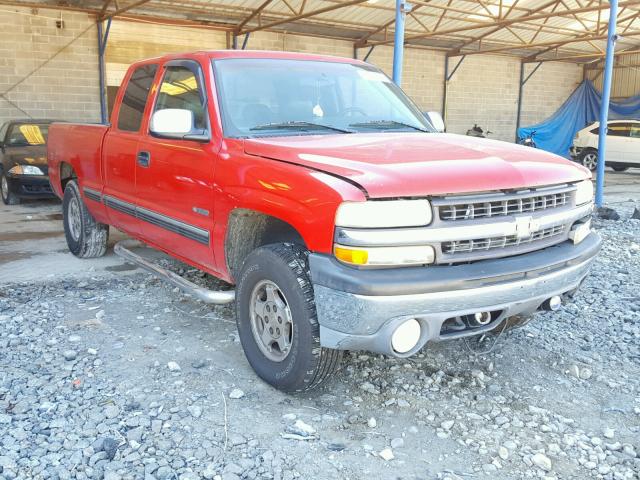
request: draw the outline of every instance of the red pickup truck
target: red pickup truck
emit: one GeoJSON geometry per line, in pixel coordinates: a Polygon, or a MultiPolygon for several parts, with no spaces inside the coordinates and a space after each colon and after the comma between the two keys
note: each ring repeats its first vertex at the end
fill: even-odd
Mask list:
{"type": "Polygon", "coordinates": [[[590,229],[593,190],[589,170],[543,151],[502,142],[441,133],[437,116],[423,115],[409,98],[377,68],[358,60],[288,53],[235,51],[215,51],[166,56],[132,64],[118,93],[110,125],[52,124],[49,133],[48,155],[50,182],[63,201],[64,225],[69,248],[77,257],[95,257],[106,253],[109,225],[235,286],[235,290],[207,291],[146,261],[126,244],[116,245],[116,251],[209,303],[236,302],[237,328],[248,361],[262,379],[283,391],[303,391],[319,384],[336,370],[343,350],[366,350],[399,357],[412,356],[430,342],[476,335],[526,319],[539,310],[555,310],[578,289],[600,247],[600,237],[590,229]]]}

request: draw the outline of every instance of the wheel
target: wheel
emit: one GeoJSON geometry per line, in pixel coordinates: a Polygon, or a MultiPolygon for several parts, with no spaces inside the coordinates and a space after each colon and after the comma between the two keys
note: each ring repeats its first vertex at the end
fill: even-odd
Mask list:
{"type": "Polygon", "coordinates": [[[20,198],[14,193],[10,191],[8,180],[6,176],[3,173],[0,178],[0,191],[3,203],[6,205],[16,205],[20,203],[20,198]]]}
{"type": "Polygon", "coordinates": [[[294,244],[271,244],[257,249],[250,253],[240,271],[236,292],[236,319],[239,335],[247,360],[260,378],[277,389],[287,392],[300,392],[317,387],[337,370],[342,355],[341,351],[322,348],[319,341],[319,326],[316,313],[314,295],[307,261],[308,251],[294,244]]]}
{"type": "Polygon", "coordinates": [[[612,169],[617,172],[623,172],[629,169],[629,167],[623,166],[612,166],[612,169]]]}
{"type": "Polygon", "coordinates": [[[109,229],[108,225],[97,222],[88,211],[81,197],[78,185],[75,180],[70,180],[66,185],[63,198],[63,220],[65,235],[69,250],[76,256],[80,258],[91,258],[103,256],[106,252],[109,233],[109,229]]]}
{"type": "Polygon", "coordinates": [[[581,154],[581,161],[582,165],[592,171],[596,170],[598,162],[598,156],[597,151],[593,150],[587,150],[581,154]]]}

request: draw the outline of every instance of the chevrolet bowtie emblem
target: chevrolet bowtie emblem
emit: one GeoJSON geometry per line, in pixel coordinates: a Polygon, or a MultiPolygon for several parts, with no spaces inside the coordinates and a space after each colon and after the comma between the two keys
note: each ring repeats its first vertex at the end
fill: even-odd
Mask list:
{"type": "Polygon", "coordinates": [[[531,216],[526,216],[524,217],[516,217],[516,237],[519,239],[524,239],[529,238],[536,232],[541,228],[538,221],[533,219],[531,216]]]}

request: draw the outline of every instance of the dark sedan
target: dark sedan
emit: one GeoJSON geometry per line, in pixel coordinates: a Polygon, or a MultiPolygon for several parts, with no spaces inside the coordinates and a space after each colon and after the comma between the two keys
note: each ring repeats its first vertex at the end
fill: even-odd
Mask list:
{"type": "Polygon", "coordinates": [[[50,120],[15,120],[3,124],[0,128],[0,192],[4,203],[8,205],[18,204],[22,198],[49,198],[54,196],[49,183],[48,171],[46,155],[46,144],[50,120]]]}

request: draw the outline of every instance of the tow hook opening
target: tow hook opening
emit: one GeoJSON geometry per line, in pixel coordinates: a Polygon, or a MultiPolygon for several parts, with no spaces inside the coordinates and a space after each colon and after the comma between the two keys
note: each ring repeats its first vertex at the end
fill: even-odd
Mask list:
{"type": "Polygon", "coordinates": [[[473,314],[464,316],[463,320],[468,326],[472,328],[479,327],[489,324],[491,322],[492,318],[491,312],[484,311],[482,312],[477,312],[473,314]]]}
{"type": "Polygon", "coordinates": [[[494,311],[480,311],[465,315],[448,318],[443,322],[440,333],[440,337],[455,335],[480,329],[485,329],[501,317],[502,310],[498,310],[494,311]]]}
{"type": "Polygon", "coordinates": [[[562,303],[562,297],[558,295],[555,295],[546,300],[541,304],[540,309],[547,311],[556,311],[561,307],[562,303]]]}

